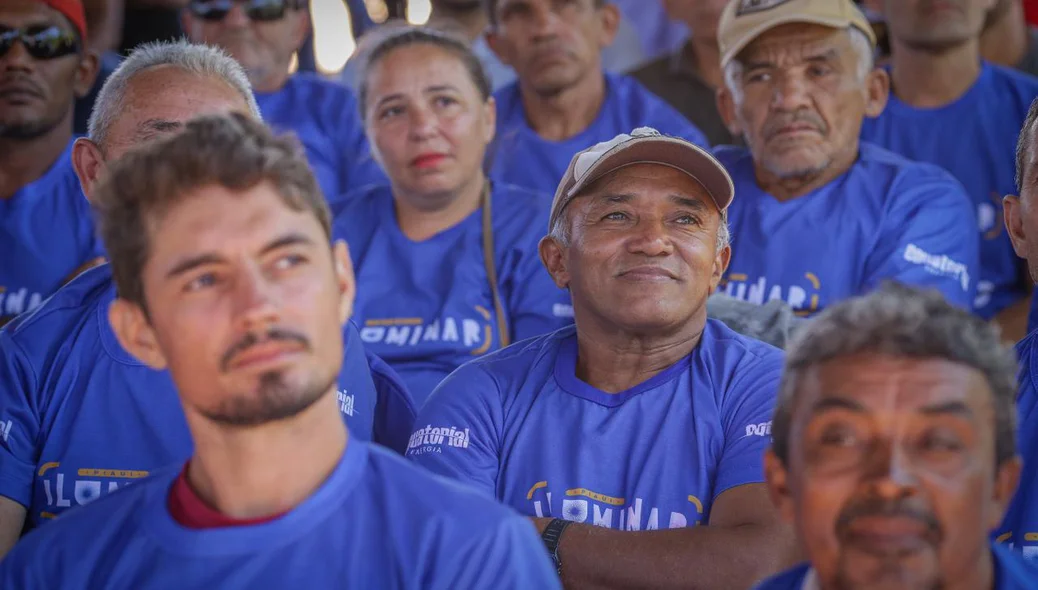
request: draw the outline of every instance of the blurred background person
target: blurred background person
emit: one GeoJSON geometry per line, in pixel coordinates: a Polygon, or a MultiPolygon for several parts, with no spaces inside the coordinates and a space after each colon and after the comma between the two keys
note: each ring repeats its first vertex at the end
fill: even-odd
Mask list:
{"type": "Polygon", "coordinates": [[[342,194],[365,185],[384,183],[384,176],[370,154],[354,97],[350,91],[337,84],[310,73],[300,72],[289,74],[293,55],[299,50],[310,31],[308,0],[191,0],[183,14],[185,32],[191,41],[219,46],[242,64],[253,86],[264,120],[275,128],[293,131],[301,140],[327,199],[332,200],[342,194]]]}
{"type": "Polygon", "coordinates": [[[95,236],[91,215],[70,163],[73,134],[73,100],[89,91],[97,71],[97,56],[86,47],[86,23],[81,0],[4,0],[0,5],[0,325],[33,308],[84,267],[93,263],[103,252],[95,236]]]}
{"type": "Polygon", "coordinates": [[[1031,101],[1038,95],[1038,79],[982,60],[979,40],[988,12],[995,6],[995,0],[949,0],[940,4],[929,0],[884,0],[883,10],[893,50],[890,65],[891,97],[879,118],[865,120],[861,139],[878,144],[911,159],[936,164],[951,172],[962,183],[973,203],[981,241],[980,254],[981,268],[974,308],[981,316],[998,321],[1006,338],[1015,341],[1025,335],[1030,287],[1021,263],[1015,255],[1002,222],[1002,196],[1015,192],[1014,171],[1014,148],[1031,101]]]}
{"type": "Polygon", "coordinates": [[[366,130],[375,155],[390,177],[389,185],[348,195],[334,211],[334,234],[348,243],[359,285],[355,311],[364,344],[398,370],[419,406],[441,380],[466,361],[520,340],[548,332],[572,322],[567,292],[556,288],[538,256],[537,245],[548,217],[551,198],[487,179],[482,168],[485,150],[494,137],[496,115],[487,80],[476,57],[462,39],[427,28],[396,28],[368,49],[359,94],[366,130]]]}

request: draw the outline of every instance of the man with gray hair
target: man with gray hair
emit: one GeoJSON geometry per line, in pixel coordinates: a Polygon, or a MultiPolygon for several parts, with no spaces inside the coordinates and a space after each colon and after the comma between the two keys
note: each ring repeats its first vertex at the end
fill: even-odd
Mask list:
{"type": "Polygon", "coordinates": [[[688,142],[642,128],[576,153],[556,192],[550,216],[550,233],[540,244],[541,259],[559,287],[570,290],[576,325],[516,344],[462,366],[440,384],[421,409],[407,455],[433,471],[463,481],[534,519],[566,585],[581,587],[705,588],[744,587],[781,568],[791,538],[767,502],[761,460],[770,436],[770,419],[782,358],[779,349],[739,335],[707,315],[706,302],[723,274],[730,255],[725,217],[735,192],[727,172],[710,154],[688,142]]]}
{"type": "Polygon", "coordinates": [[[851,0],[781,0],[766,2],[732,0],[721,16],[718,35],[726,85],[718,94],[720,110],[734,133],[742,134],[748,147],[719,148],[715,154],[731,173],[739,197],[730,209],[734,254],[721,290],[733,297],[758,304],[777,299],[785,302],[803,316],[809,316],[840,300],[869,291],[885,280],[938,288],[951,302],[970,309],[978,280],[978,239],[970,200],[952,176],[936,166],[915,163],[858,139],[864,118],[880,114],[887,99],[889,81],[886,73],[873,65],[875,35],[866,18],[851,0]]]}
{"type": "Polygon", "coordinates": [[[1002,344],[996,327],[945,301],[938,292],[889,283],[870,294],[834,305],[808,323],[790,343],[772,428],[773,443],[765,460],[769,491],[783,518],[793,524],[808,562],[763,583],[758,590],[934,589],[955,590],[1023,590],[1038,587],[1038,572],[1017,553],[989,540],[1016,489],[1022,463],[1016,453],[1016,361],[1011,349],[1002,344]]]}
{"type": "MultiPolygon", "coordinates": [[[[40,526],[70,508],[90,502],[165,465],[186,461],[192,446],[182,410],[168,373],[151,369],[128,353],[116,336],[118,318],[109,315],[117,295],[110,266],[106,264],[81,274],[30,315],[23,315],[0,331],[0,554],[6,552],[22,532],[40,526]]],[[[181,42],[144,45],[129,56],[105,83],[91,119],[91,137],[77,140],[73,159],[85,193],[92,198],[99,178],[112,163],[137,146],[167,135],[199,115],[236,112],[260,119],[248,80],[238,64],[218,48],[181,42]]],[[[345,355],[338,382],[338,407],[354,438],[381,442],[402,452],[413,423],[414,411],[408,394],[388,365],[365,353],[355,326],[348,321],[344,326],[345,355]]]]}

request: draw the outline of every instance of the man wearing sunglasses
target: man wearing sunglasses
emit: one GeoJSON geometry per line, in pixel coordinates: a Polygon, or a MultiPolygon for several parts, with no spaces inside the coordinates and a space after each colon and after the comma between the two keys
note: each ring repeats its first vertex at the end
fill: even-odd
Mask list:
{"type": "Polygon", "coordinates": [[[81,0],[3,0],[0,4],[0,325],[37,305],[101,252],[99,243],[95,240],[89,209],[70,165],[74,97],[87,93],[97,72],[97,57],[82,49],[86,30],[81,0]]]}
{"type": "Polygon", "coordinates": [[[190,41],[223,47],[243,66],[253,86],[264,120],[273,127],[295,132],[305,146],[309,160],[327,200],[331,201],[352,188],[386,181],[380,168],[370,155],[354,97],[346,88],[312,74],[303,73],[289,74],[291,58],[301,47],[310,29],[310,19],[306,0],[192,0],[183,14],[184,29],[190,41]]]}

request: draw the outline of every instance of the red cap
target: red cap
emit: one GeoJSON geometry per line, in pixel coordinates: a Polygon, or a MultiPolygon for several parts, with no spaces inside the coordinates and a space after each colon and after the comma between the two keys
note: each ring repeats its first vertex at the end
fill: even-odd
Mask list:
{"type": "Polygon", "coordinates": [[[87,30],[85,13],[83,5],[81,0],[41,0],[44,4],[56,10],[65,16],[76,28],[85,43],[87,30]]]}

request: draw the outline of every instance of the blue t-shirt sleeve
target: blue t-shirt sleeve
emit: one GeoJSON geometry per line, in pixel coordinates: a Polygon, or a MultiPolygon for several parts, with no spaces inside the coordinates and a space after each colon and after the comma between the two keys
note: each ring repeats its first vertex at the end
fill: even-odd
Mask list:
{"type": "Polygon", "coordinates": [[[499,468],[500,430],[503,412],[496,381],[479,366],[469,363],[457,369],[439,384],[420,409],[415,424],[415,428],[408,444],[407,457],[433,472],[464,483],[492,497],[496,497],[496,481],[499,468]],[[467,444],[460,446],[437,444],[436,431],[451,428],[467,434],[467,444]]]}
{"type": "Polygon", "coordinates": [[[468,549],[454,548],[450,553],[455,557],[451,574],[438,576],[426,587],[445,590],[494,588],[498,590],[561,589],[561,584],[555,572],[545,546],[538,536],[532,523],[527,519],[516,516],[504,519],[499,525],[476,538],[468,549]]]}
{"type": "Polygon", "coordinates": [[[885,216],[880,236],[873,252],[866,261],[863,285],[866,290],[874,289],[884,280],[892,280],[909,285],[938,289],[949,302],[967,309],[972,308],[980,273],[979,256],[980,246],[974,209],[963,188],[949,176],[945,179],[927,181],[920,185],[895,186],[891,189],[898,196],[885,216]]]}
{"type": "Polygon", "coordinates": [[[406,451],[408,440],[414,426],[416,414],[413,400],[408,390],[396,372],[378,356],[366,349],[366,354],[377,396],[373,429],[373,440],[403,455],[406,451]]]}
{"type": "Polygon", "coordinates": [[[514,342],[549,333],[572,323],[572,310],[568,291],[558,288],[540,259],[536,245],[523,252],[516,252],[514,264],[507,276],[502,278],[502,297],[510,320],[511,340],[514,342]]]}
{"type": "MultiPolygon", "coordinates": [[[[342,193],[346,193],[361,187],[374,184],[385,184],[386,177],[371,153],[369,144],[363,129],[363,123],[360,116],[358,104],[352,93],[347,91],[345,100],[336,114],[339,119],[337,139],[342,160],[339,185],[342,193]]],[[[341,195],[326,195],[326,199],[331,202],[341,195]]]]}
{"type": "Polygon", "coordinates": [[[734,378],[727,389],[721,410],[721,416],[725,437],[724,447],[718,467],[713,495],[714,499],[728,489],[745,484],[764,482],[763,458],[766,451],[771,445],[770,426],[777,395],[782,366],[782,354],[770,348],[758,356],[751,356],[737,367],[734,378]]]}
{"type": "Polygon", "coordinates": [[[27,507],[31,504],[33,478],[37,452],[36,442],[39,435],[41,420],[37,410],[34,395],[38,387],[38,379],[22,348],[12,339],[7,331],[0,331],[0,494],[27,507]]]}

